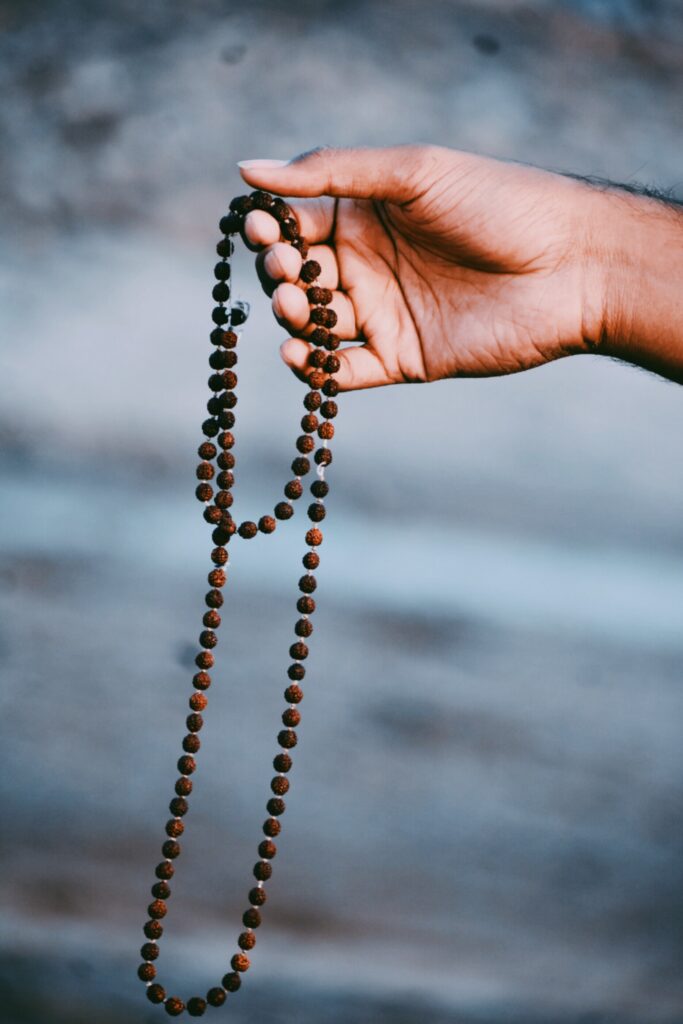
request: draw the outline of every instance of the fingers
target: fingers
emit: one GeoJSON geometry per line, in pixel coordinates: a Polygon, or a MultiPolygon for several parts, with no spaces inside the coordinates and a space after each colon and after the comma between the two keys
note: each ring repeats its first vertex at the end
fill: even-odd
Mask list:
{"type": "MultiPolygon", "coordinates": [[[[300,232],[309,245],[329,241],[333,231],[335,214],[335,201],[327,196],[322,198],[304,199],[289,204],[298,222],[300,232]]],[[[255,210],[247,214],[244,223],[244,232],[245,240],[250,248],[259,248],[273,244],[280,238],[280,228],[275,218],[265,211],[255,210]]]]}
{"type": "MultiPolygon", "coordinates": [[[[315,329],[316,325],[310,321],[311,308],[305,292],[297,285],[286,282],[278,285],[273,294],[272,301],[273,313],[281,326],[295,333],[307,336],[315,329]]],[[[328,308],[333,309],[337,316],[337,322],[334,327],[334,334],[342,340],[354,340],[359,337],[354,308],[350,299],[342,292],[336,291],[328,308]]]]}
{"type": "Polygon", "coordinates": [[[315,197],[325,195],[407,202],[415,198],[421,179],[433,179],[446,153],[451,156],[453,152],[441,147],[409,144],[382,148],[342,148],[320,147],[300,155],[287,162],[280,161],[248,160],[237,163],[243,179],[256,188],[263,188],[286,196],[315,197]]]}
{"type": "MultiPolygon", "coordinates": [[[[344,349],[339,349],[335,352],[340,362],[340,370],[333,376],[341,391],[369,388],[385,385],[392,382],[381,360],[375,352],[366,345],[361,345],[344,349]]],[[[301,380],[305,381],[311,372],[311,367],[308,362],[309,356],[314,347],[299,338],[289,338],[281,345],[280,352],[283,360],[301,380]]]]}

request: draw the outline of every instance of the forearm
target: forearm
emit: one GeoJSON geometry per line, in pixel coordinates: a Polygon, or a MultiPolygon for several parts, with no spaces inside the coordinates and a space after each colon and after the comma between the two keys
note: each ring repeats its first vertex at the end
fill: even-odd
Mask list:
{"type": "Polygon", "coordinates": [[[594,220],[593,242],[601,251],[602,283],[602,318],[596,350],[641,366],[683,384],[683,206],[615,188],[599,193],[602,213],[594,220]]]}

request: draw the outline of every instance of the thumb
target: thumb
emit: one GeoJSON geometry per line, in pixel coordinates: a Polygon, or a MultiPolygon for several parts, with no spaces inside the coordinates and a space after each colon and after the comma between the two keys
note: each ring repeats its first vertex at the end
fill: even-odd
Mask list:
{"type": "Polygon", "coordinates": [[[358,147],[354,148],[319,147],[296,156],[288,162],[272,160],[248,160],[237,162],[241,175],[246,182],[254,187],[293,197],[315,197],[323,195],[384,200],[400,204],[414,199],[431,179],[437,165],[449,151],[442,147],[427,145],[404,144],[385,148],[358,147]]]}

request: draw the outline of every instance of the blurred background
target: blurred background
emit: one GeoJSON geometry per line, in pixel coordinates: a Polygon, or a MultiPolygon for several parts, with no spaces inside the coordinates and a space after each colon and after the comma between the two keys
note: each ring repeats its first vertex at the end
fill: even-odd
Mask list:
{"type": "MultiPolygon", "coordinates": [[[[1,1013],[6,1024],[150,1022],[162,1019],[135,976],[145,914],[173,784],[203,602],[210,539],[192,492],[206,390],[210,294],[218,218],[242,186],[236,159],[291,156],[312,146],[428,141],[624,182],[645,182],[682,195],[683,6],[674,0],[302,1],[0,2],[1,448],[0,653],[3,681],[1,1013]]],[[[683,508],[681,388],[632,367],[586,355],[507,379],[455,381],[342,396],[302,725],[268,905],[243,989],[221,1013],[240,1023],[674,1024],[683,1021],[683,743],[683,508]]],[[[235,554],[185,843],[159,962],[162,984],[183,997],[217,983],[235,950],[272,773],[305,528],[301,514],[235,554]]],[[[258,515],[280,498],[297,432],[302,386],[279,361],[280,330],[256,284],[252,255],[240,248],[234,269],[236,293],[254,303],[240,356],[237,517],[258,515]]]]}

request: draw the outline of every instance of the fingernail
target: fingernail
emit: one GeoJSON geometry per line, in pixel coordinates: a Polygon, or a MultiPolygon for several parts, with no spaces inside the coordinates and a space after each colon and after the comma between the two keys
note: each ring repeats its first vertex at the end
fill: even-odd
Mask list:
{"type": "Polygon", "coordinates": [[[278,159],[253,159],[249,160],[238,161],[236,165],[242,169],[250,170],[253,169],[279,168],[287,165],[290,161],[278,159]]]}

